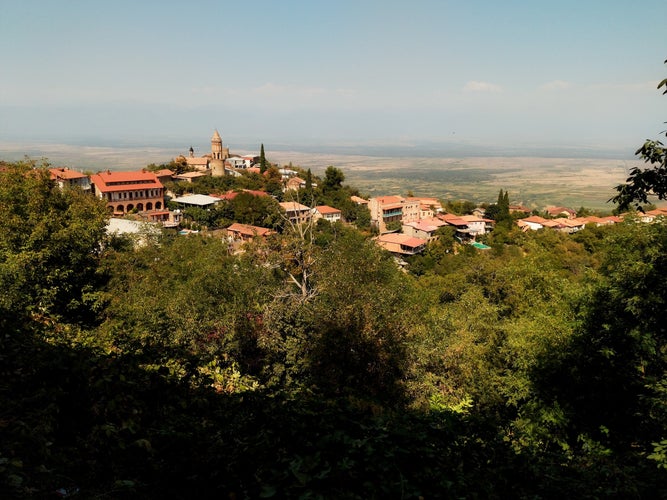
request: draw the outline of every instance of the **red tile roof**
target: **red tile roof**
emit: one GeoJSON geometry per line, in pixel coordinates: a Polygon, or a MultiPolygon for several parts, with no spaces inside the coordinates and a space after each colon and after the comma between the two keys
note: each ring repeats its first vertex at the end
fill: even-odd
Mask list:
{"type": "Polygon", "coordinates": [[[238,223],[234,223],[227,228],[227,232],[235,232],[247,236],[265,236],[272,233],[271,229],[255,226],[238,223]]]}
{"type": "Polygon", "coordinates": [[[100,192],[114,192],[131,190],[163,188],[163,186],[154,173],[145,171],[131,172],[112,172],[109,171],[91,175],[91,181],[100,192]]]}
{"type": "Polygon", "coordinates": [[[377,197],[375,198],[379,204],[383,205],[390,204],[400,204],[403,200],[403,198],[399,196],[393,196],[389,196],[377,197]]]}
{"type": "Polygon", "coordinates": [[[530,217],[519,219],[522,221],[527,222],[540,224],[544,224],[547,220],[539,216],[530,216],[530,217]]]}
{"type": "Polygon", "coordinates": [[[384,234],[378,237],[378,241],[397,244],[413,248],[416,248],[427,244],[427,241],[421,238],[411,237],[401,233],[387,233],[389,234],[384,234]]]}
{"type": "Polygon", "coordinates": [[[49,169],[50,174],[52,179],[60,179],[67,180],[78,179],[87,177],[85,174],[71,170],[68,168],[62,167],[64,168],[53,168],[49,169]]]}
{"type": "Polygon", "coordinates": [[[250,194],[254,196],[258,196],[262,197],[270,195],[264,191],[244,189],[240,191],[228,191],[223,194],[212,194],[210,195],[224,200],[232,200],[241,193],[246,193],[250,194]]]}
{"type": "Polygon", "coordinates": [[[326,214],[339,214],[342,212],[341,211],[335,208],[325,205],[319,205],[321,206],[316,206],[315,209],[318,212],[323,215],[326,214]]]}

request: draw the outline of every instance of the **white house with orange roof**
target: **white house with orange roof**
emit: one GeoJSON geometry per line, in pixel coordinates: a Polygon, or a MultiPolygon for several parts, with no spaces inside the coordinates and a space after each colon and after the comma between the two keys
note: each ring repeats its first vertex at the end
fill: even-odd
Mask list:
{"type": "Polygon", "coordinates": [[[590,223],[590,218],[564,218],[546,219],[539,216],[532,216],[517,220],[517,224],[523,231],[534,230],[538,230],[543,228],[547,228],[569,233],[573,233],[584,229],[587,223],[590,223]]]}
{"type": "Polygon", "coordinates": [[[133,172],[115,172],[107,171],[92,175],[90,179],[96,196],[106,201],[110,212],[121,215],[136,210],[140,212],[158,210],[162,210],[164,206],[164,187],[155,174],[144,170],[133,172]]]}
{"type": "Polygon", "coordinates": [[[598,226],[610,225],[622,222],[622,218],[615,216],[600,217],[594,216],[589,216],[584,218],[588,224],[592,224],[598,226]]]}
{"type": "Polygon", "coordinates": [[[340,210],[326,205],[321,205],[314,207],[312,213],[315,220],[323,219],[327,221],[332,223],[341,220],[341,216],[342,214],[340,210]]]}
{"type": "Polygon", "coordinates": [[[517,224],[523,231],[543,229],[548,220],[542,217],[534,215],[536,216],[532,216],[517,220],[517,224]]]}
{"type": "Polygon", "coordinates": [[[667,209],[661,208],[658,208],[637,214],[641,222],[651,223],[655,221],[655,220],[659,218],[663,218],[667,217],[667,209]]]}
{"type": "MultiPolygon", "coordinates": [[[[454,227],[456,231],[456,236],[461,242],[475,240],[476,232],[470,229],[470,222],[464,218],[465,216],[460,216],[453,214],[446,213],[437,215],[437,218],[443,221],[447,224],[454,227]]],[[[469,216],[473,218],[477,216],[469,216]]]]}
{"type": "Polygon", "coordinates": [[[49,171],[51,180],[55,181],[62,190],[65,187],[78,187],[85,191],[91,191],[91,184],[90,179],[87,175],[65,167],[60,167],[58,168],[50,168],[49,171]]]}
{"type": "Polygon", "coordinates": [[[483,235],[492,230],[493,228],[494,221],[490,219],[483,218],[476,215],[464,215],[459,218],[467,222],[469,233],[474,237],[478,236],[483,235]]]}

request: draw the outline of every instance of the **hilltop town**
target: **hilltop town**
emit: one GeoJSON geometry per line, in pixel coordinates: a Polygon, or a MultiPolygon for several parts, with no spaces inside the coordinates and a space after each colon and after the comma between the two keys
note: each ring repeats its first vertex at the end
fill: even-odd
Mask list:
{"type": "MultiPolygon", "coordinates": [[[[330,166],[323,181],[298,167],[273,165],[265,158],[263,148],[259,155],[235,155],[224,144],[216,129],[211,138],[211,152],[196,157],[193,148],[166,164],[149,166],[136,171],[105,171],[88,175],[65,167],[49,169],[51,177],[60,187],[75,186],[105,201],[110,216],[109,231],[121,234],[137,234],[142,232],[142,222],[187,234],[193,231],[221,231],[235,251],[239,251],[244,243],[256,238],[265,239],[280,229],[286,222],[292,224],[315,223],[319,220],[352,224],[370,234],[378,245],[397,256],[409,256],[419,254],[442,233],[441,228],[449,228],[456,242],[486,249],[485,236],[492,232],[497,222],[504,219],[524,231],[550,229],[567,233],[575,233],[587,227],[615,224],[623,220],[623,216],[611,215],[601,216],[588,213],[581,214],[569,207],[549,206],[540,212],[500,198],[496,204],[448,203],[433,197],[405,196],[394,194],[364,198],[355,188],[343,187],[344,173],[330,166]],[[237,217],[229,209],[239,195],[248,204],[254,215],[237,217]],[[505,203],[504,215],[497,211],[505,203]],[[218,217],[227,207],[226,217],[218,217]]],[[[666,210],[654,208],[641,214],[639,221],[648,222],[667,214],[666,210]]]]}

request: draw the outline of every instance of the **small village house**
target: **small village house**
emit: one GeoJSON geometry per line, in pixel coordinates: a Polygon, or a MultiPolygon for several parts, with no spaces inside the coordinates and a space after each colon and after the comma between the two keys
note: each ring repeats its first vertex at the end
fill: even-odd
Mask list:
{"type": "Polygon", "coordinates": [[[291,223],[298,224],[305,222],[309,220],[311,216],[311,212],[310,208],[297,202],[280,202],[279,204],[281,208],[285,211],[286,216],[291,223]]]}
{"type": "Polygon", "coordinates": [[[315,220],[323,219],[329,222],[335,222],[341,220],[341,211],[335,208],[325,205],[320,205],[313,208],[312,213],[315,220]]]}

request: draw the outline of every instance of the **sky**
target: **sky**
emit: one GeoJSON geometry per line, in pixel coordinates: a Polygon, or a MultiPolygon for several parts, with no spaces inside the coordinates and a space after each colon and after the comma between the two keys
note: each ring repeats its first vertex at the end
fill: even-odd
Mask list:
{"type": "Polygon", "coordinates": [[[667,98],[655,87],[667,74],[666,2],[662,0],[502,0],[376,0],[236,0],[141,0],[0,0],[0,139],[29,142],[44,141],[175,145],[207,144],[214,129],[219,130],[226,145],[268,144],[293,146],[462,144],[519,147],[527,146],[635,149],[647,138],[657,138],[665,127],[667,98]]]}

